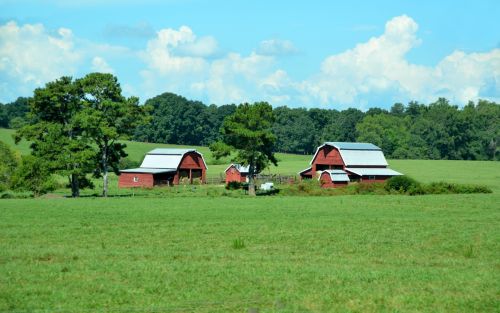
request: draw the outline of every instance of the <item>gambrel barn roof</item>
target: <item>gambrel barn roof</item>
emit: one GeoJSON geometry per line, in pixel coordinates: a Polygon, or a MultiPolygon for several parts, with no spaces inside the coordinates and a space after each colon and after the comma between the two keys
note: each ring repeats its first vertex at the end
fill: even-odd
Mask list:
{"type": "Polygon", "coordinates": [[[147,153],[140,167],[138,168],[123,170],[120,172],[136,172],[157,174],[162,173],[171,172],[175,172],[178,168],[184,156],[188,153],[195,153],[201,156],[205,168],[207,168],[205,161],[202,154],[193,149],[164,148],[157,148],[147,153]]]}
{"type": "Polygon", "coordinates": [[[310,163],[311,165],[322,147],[329,146],[336,148],[339,152],[342,159],[346,167],[353,166],[387,166],[388,164],[381,149],[377,146],[370,143],[339,142],[326,142],[317,148],[316,152],[310,163]]]}

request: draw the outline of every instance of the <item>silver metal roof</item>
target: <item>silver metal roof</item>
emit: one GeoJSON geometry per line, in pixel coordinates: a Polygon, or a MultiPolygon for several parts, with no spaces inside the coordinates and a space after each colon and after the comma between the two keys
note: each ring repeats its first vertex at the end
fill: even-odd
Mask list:
{"type": "MultiPolygon", "coordinates": [[[[324,170],[322,173],[322,174],[326,172],[327,173],[329,174],[332,181],[337,182],[348,182],[350,181],[348,175],[345,171],[341,170],[324,170]]],[[[321,175],[319,178],[320,179],[321,175]]]]}
{"type": "Polygon", "coordinates": [[[184,155],[185,153],[192,152],[196,152],[196,150],[195,149],[191,149],[171,148],[157,148],[148,152],[147,154],[167,155],[184,155]]]}
{"type": "Polygon", "coordinates": [[[172,172],[176,172],[176,170],[175,168],[171,169],[159,168],[133,168],[135,169],[130,169],[120,170],[121,173],[141,173],[156,174],[172,172]]]}
{"type": "Polygon", "coordinates": [[[194,152],[200,155],[204,164],[207,168],[205,161],[202,154],[193,149],[164,148],[157,148],[147,153],[140,167],[143,168],[152,168],[177,169],[179,166],[182,159],[185,154],[190,152],[194,152]]]}
{"type": "Polygon", "coordinates": [[[346,166],[345,170],[360,176],[378,176],[376,175],[385,176],[393,176],[404,175],[400,173],[389,168],[347,168],[346,166]]]}
{"type": "Polygon", "coordinates": [[[226,171],[233,166],[241,173],[248,173],[249,171],[249,165],[245,166],[244,166],[240,164],[232,164],[224,171],[226,171]]]}
{"type": "Polygon", "coordinates": [[[334,147],[338,150],[345,165],[346,166],[387,166],[388,164],[381,149],[378,147],[370,143],[339,142],[325,142],[324,144],[318,147],[315,154],[311,160],[310,164],[311,164],[320,150],[322,148],[327,145],[334,147]]]}
{"type": "Polygon", "coordinates": [[[342,158],[344,162],[345,166],[387,166],[388,164],[382,151],[380,150],[345,150],[341,149],[339,151],[342,158]]]}
{"type": "Polygon", "coordinates": [[[340,150],[380,150],[382,149],[372,143],[354,142],[325,142],[325,144],[332,146],[340,150]]]}

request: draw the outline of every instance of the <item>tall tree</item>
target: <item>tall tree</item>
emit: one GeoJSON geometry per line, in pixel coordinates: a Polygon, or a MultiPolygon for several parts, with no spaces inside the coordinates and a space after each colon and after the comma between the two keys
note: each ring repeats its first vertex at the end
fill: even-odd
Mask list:
{"type": "Polygon", "coordinates": [[[76,81],[76,85],[82,93],[82,109],[77,116],[78,124],[82,129],[84,137],[97,146],[97,165],[94,172],[95,177],[103,177],[103,196],[108,196],[108,176],[110,167],[118,175],[118,165],[121,158],[127,156],[124,150],[126,145],[118,142],[119,139],[125,139],[132,135],[136,126],[144,122],[144,108],[139,106],[138,98],[132,97],[127,99],[121,95],[122,91],[116,77],[111,74],[97,73],[92,73],[76,81]]]}
{"type": "Polygon", "coordinates": [[[79,197],[80,189],[91,185],[90,181],[86,178],[86,174],[92,172],[92,165],[95,154],[92,148],[82,135],[82,130],[75,118],[82,108],[80,100],[81,92],[75,85],[71,77],[63,77],[55,81],[47,83],[45,87],[36,89],[33,97],[29,102],[29,124],[23,127],[16,132],[15,138],[18,143],[23,137],[31,142],[32,155],[37,158],[37,162],[44,162],[44,167],[63,176],[67,176],[73,197],[79,197]]]}
{"type": "Polygon", "coordinates": [[[255,176],[272,163],[277,166],[277,160],[273,154],[276,138],[272,132],[272,126],[274,121],[274,117],[272,108],[267,102],[258,102],[253,104],[246,103],[239,105],[234,114],[227,116],[223,123],[221,130],[222,140],[211,145],[210,148],[216,158],[230,155],[232,151],[236,151],[236,156],[234,160],[239,163],[249,166],[249,195],[255,196],[255,176]]]}

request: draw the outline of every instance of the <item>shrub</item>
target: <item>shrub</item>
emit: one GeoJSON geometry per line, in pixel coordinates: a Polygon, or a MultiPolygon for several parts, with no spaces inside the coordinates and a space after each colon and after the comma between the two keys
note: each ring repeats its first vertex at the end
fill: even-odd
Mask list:
{"type": "Polygon", "coordinates": [[[8,145],[1,141],[0,142],[0,192],[9,189],[11,182],[12,176],[18,166],[18,159],[15,154],[12,150],[8,145]]]}
{"type": "Polygon", "coordinates": [[[48,169],[41,160],[33,156],[29,155],[23,157],[21,165],[17,168],[12,177],[12,188],[16,190],[27,191],[33,192],[34,196],[38,196],[54,190],[59,186],[48,169]]]}
{"type": "Polygon", "coordinates": [[[443,194],[476,193],[492,193],[492,190],[486,186],[482,185],[478,185],[458,184],[443,182],[434,182],[425,186],[425,193],[430,194],[443,194]]]}
{"type": "Polygon", "coordinates": [[[385,185],[382,183],[365,183],[361,182],[363,183],[358,183],[354,184],[354,193],[357,194],[385,194],[387,193],[385,189],[384,188],[385,185]]]}
{"type": "Polygon", "coordinates": [[[229,190],[237,190],[239,189],[248,190],[248,183],[244,183],[236,181],[231,181],[226,184],[226,189],[229,190]]]}
{"type": "Polygon", "coordinates": [[[409,192],[411,190],[416,190],[420,187],[420,183],[417,182],[417,181],[410,177],[403,175],[401,176],[396,176],[392,177],[386,181],[385,187],[387,191],[395,191],[405,193],[409,192]]]}

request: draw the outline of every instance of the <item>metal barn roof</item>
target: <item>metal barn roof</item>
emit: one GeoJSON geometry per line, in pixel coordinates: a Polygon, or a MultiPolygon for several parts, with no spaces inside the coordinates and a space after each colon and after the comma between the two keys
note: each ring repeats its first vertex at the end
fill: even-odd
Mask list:
{"type": "Polygon", "coordinates": [[[185,154],[190,152],[194,152],[200,155],[202,160],[206,168],[206,164],[202,154],[193,149],[164,148],[158,148],[154,149],[147,153],[140,167],[140,168],[145,169],[177,169],[181,163],[182,159],[185,154]]]}
{"type": "Polygon", "coordinates": [[[344,162],[345,166],[387,166],[388,164],[381,149],[375,145],[368,143],[344,142],[325,142],[324,144],[318,147],[310,163],[311,164],[322,147],[327,146],[327,145],[336,148],[339,152],[344,162]]]}
{"type": "Polygon", "coordinates": [[[191,149],[171,148],[157,148],[148,152],[147,154],[169,155],[184,155],[185,153],[192,152],[196,152],[196,150],[195,149],[191,149]]]}
{"type": "Polygon", "coordinates": [[[153,168],[133,168],[135,169],[130,169],[120,170],[121,173],[141,173],[156,174],[172,172],[176,172],[176,169],[153,168]]]}
{"type": "Polygon", "coordinates": [[[336,148],[340,150],[380,150],[382,149],[372,143],[356,142],[325,142],[326,145],[334,146],[336,148]]]}
{"type": "Polygon", "coordinates": [[[360,176],[396,176],[403,175],[403,174],[388,168],[347,168],[346,166],[345,170],[360,176]]]}
{"type": "Polygon", "coordinates": [[[248,173],[249,171],[249,165],[245,166],[244,166],[240,164],[232,164],[224,171],[226,171],[233,166],[241,173],[248,173]]]}
{"type": "Polygon", "coordinates": [[[380,150],[345,150],[341,149],[339,151],[342,158],[344,162],[345,166],[387,166],[388,164],[382,151],[380,150]]]}
{"type": "MultiPolygon", "coordinates": [[[[341,170],[326,170],[322,172],[322,174],[326,172],[327,173],[329,174],[332,181],[335,182],[348,182],[350,181],[348,175],[345,171],[341,170]]],[[[320,179],[321,175],[319,178],[320,179]]]]}

